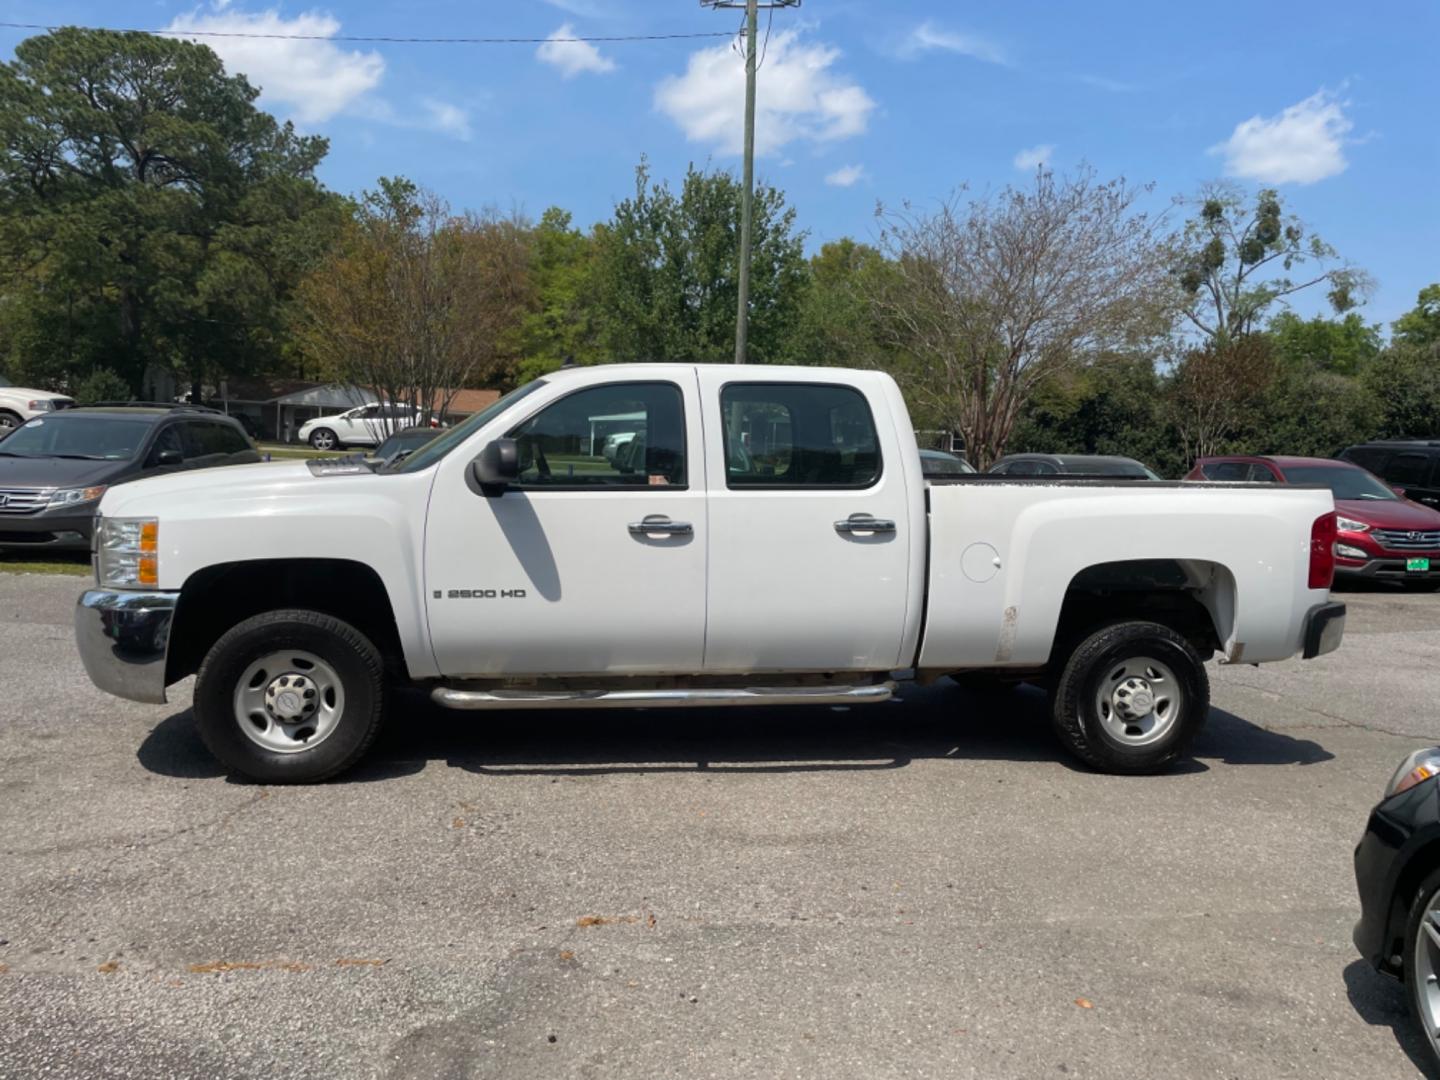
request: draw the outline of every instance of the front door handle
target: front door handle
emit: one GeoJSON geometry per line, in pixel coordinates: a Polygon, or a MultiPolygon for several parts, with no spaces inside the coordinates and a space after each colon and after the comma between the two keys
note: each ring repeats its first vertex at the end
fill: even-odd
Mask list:
{"type": "Polygon", "coordinates": [[[896,524],[894,520],[876,518],[868,514],[859,513],[852,515],[848,518],[834,523],[836,531],[844,534],[865,533],[896,533],[896,524]]]}
{"type": "Polygon", "coordinates": [[[692,535],[694,530],[692,524],[687,522],[674,522],[664,515],[651,515],[639,522],[633,522],[628,525],[629,534],[640,536],[657,535],[684,536],[692,535]]]}

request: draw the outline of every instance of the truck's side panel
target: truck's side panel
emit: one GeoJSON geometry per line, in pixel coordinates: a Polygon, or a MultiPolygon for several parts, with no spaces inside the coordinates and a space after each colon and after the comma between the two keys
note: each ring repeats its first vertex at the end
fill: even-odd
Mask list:
{"type": "Polygon", "coordinates": [[[1233,619],[1221,644],[1229,660],[1260,661],[1286,659],[1300,650],[1305,613],[1328,597],[1328,591],[1307,588],[1311,523],[1334,508],[1328,491],[1295,488],[1250,490],[1184,485],[1129,484],[1116,486],[984,482],[934,486],[930,491],[931,537],[928,610],[919,666],[939,670],[981,666],[1036,667],[1048,660],[1066,592],[1081,570],[1119,560],[1178,560],[1196,576],[1197,597],[1209,567],[1220,569],[1214,588],[1229,591],[1225,575],[1234,580],[1234,597],[1212,596],[1210,605],[1223,615],[1233,604],[1233,619]]]}

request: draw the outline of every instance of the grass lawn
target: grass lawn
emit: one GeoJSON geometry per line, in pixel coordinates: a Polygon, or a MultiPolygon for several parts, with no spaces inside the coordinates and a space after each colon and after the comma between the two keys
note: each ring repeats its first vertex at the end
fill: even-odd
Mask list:
{"type": "Polygon", "coordinates": [[[69,575],[79,577],[92,575],[89,553],[50,552],[42,553],[8,551],[0,551],[0,573],[29,573],[69,575]]]}

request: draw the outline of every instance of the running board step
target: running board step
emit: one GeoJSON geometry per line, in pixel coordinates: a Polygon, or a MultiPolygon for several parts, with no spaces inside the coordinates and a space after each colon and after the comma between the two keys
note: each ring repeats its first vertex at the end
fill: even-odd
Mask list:
{"type": "Polygon", "coordinates": [[[776,687],[631,690],[470,690],[444,686],[435,688],[431,696],[436,703],[449,708],[465,710],[503,710],[581,708],[630,708],[684,706],[843,705],[883,702],[892,698],[896,684],[887,680],[881,683],[835,687],[776,687]]]}

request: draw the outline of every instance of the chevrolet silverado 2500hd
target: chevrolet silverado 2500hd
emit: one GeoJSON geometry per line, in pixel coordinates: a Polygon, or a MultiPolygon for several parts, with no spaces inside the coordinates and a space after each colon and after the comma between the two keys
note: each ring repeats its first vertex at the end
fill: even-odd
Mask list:
{"type": "Polygon", "coordinates": [[[387,687],[423,686],[440,705],[472,710],[877,702],[891,697],[898,680],[975,672],[1048,686],[1058,738],[1092,767],[1119,772],[1159,771],[1185,750],[1208,714],[1207,658],[1254,663],[1330,652],[1343,636],[1344,606],[1330,601],[1335,517],[1328,489],[966,476],[926,483],[902,395],[890,377],[866,370],[654,364],[569,368],[524,386],[399,461],[380,467],[356,459],[257,465],[138,481],[105,493],[96,526],[96,586],[78,600],[76,639],[91,680],[114,695],[161,704],[168,686],[195,673],[194,714],[203,741],[229,769],[267,782],[312,781],[338,773],[362,757],[385,717],[387,687]]]}

